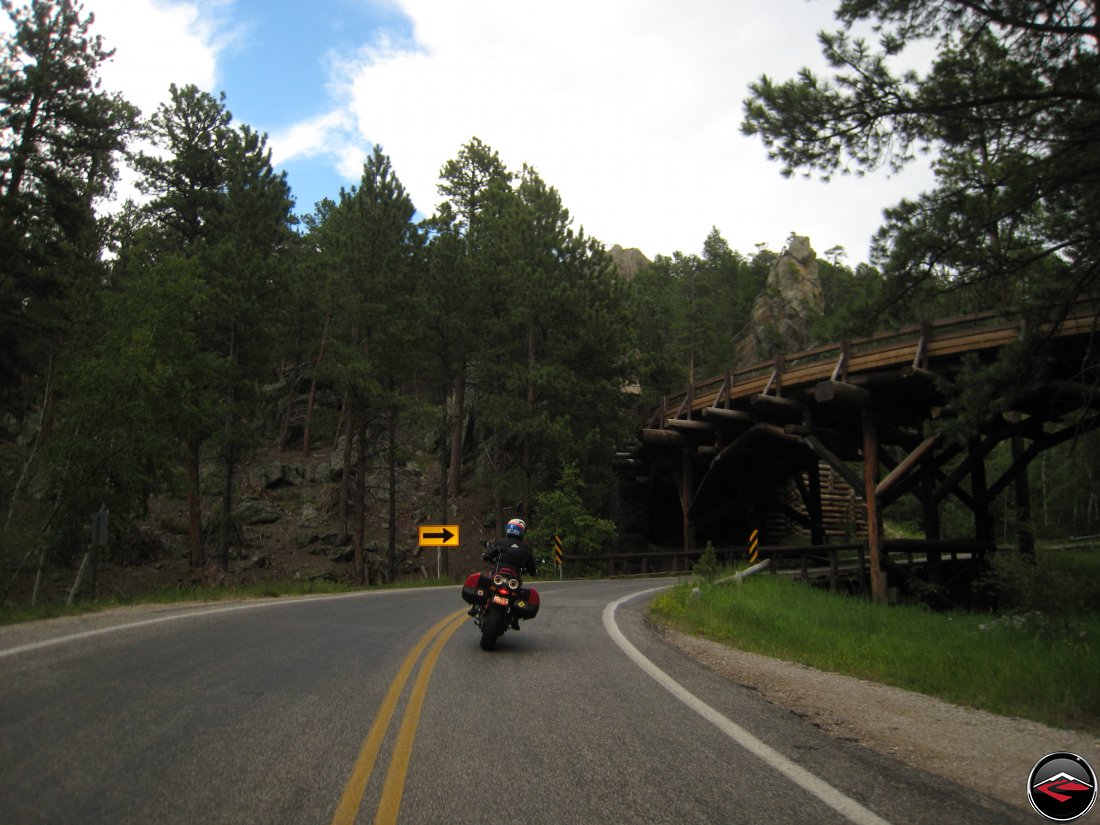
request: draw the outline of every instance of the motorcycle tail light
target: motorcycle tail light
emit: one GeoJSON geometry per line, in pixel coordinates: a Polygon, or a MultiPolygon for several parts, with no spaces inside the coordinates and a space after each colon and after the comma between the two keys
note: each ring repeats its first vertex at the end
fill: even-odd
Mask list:
{"type": "Polygon", "coordinates": [[[515,590],[519,588],[520,584],[519,580],[515,578],[510,578],[507,583],[510,589],[515,590]]]}
{"type": "Polygon", "coordinates": [[[501,588],[499,589],[499,593],[506,596],[510,594],[507,588],[501,588]]]}
{"type": "Polygon", "coordinates": [[[505,578],[498,574],[493,577],[493,581],[494,585],[500,586],[504,584],[505,578]]]}

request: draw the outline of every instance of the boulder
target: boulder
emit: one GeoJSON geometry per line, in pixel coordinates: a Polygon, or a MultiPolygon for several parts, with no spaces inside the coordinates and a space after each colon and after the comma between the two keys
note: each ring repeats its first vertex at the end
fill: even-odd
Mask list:
{"type": "Polygon", "coordinates": [[[272,502],[262,499],[244,499],[237,509],[235,515],[238,522],[243,525],[256,525],[273,523],[279,520],[280,516],[278,509],[272,502]]]}

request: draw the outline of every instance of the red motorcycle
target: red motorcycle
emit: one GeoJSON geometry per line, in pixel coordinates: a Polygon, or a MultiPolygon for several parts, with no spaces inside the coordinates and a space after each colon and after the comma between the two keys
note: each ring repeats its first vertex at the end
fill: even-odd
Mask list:
{"type": "Polygon", "coordinates": [[[510,628],[518,629],[518,621],[534,618],[540,608],[540,596],[534,587],[524,587],[519,572],[509,567],[496,565],[489,574],[474,572],[467,577],[462,589],[462,597],[471,607],[470,613],[474,618],[474,623],[481,631],[480,648],[492,651],[498,638],[510,628]]]}

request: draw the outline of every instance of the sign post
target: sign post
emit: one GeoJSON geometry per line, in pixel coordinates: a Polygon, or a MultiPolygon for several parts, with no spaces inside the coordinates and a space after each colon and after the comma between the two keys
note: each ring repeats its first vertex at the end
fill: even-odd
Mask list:
{"type": "Polygon", "coordinates": [[[455,524],[448,525],[420,525],[418,543],[420,547],[437,547],[437,578],[442,576],[441,563],[443,548],[459,546],[460,536],[459,526],[455,524]]]}

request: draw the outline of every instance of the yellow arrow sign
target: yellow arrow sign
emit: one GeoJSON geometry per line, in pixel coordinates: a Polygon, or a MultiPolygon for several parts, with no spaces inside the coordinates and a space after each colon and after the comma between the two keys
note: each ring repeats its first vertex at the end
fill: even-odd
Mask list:
{"type": "Polygon", "coordinates": [[[423,547],[430,546],[442,547],[459,545],[459,525],[419,525],[419,546],[423,547]]]}

